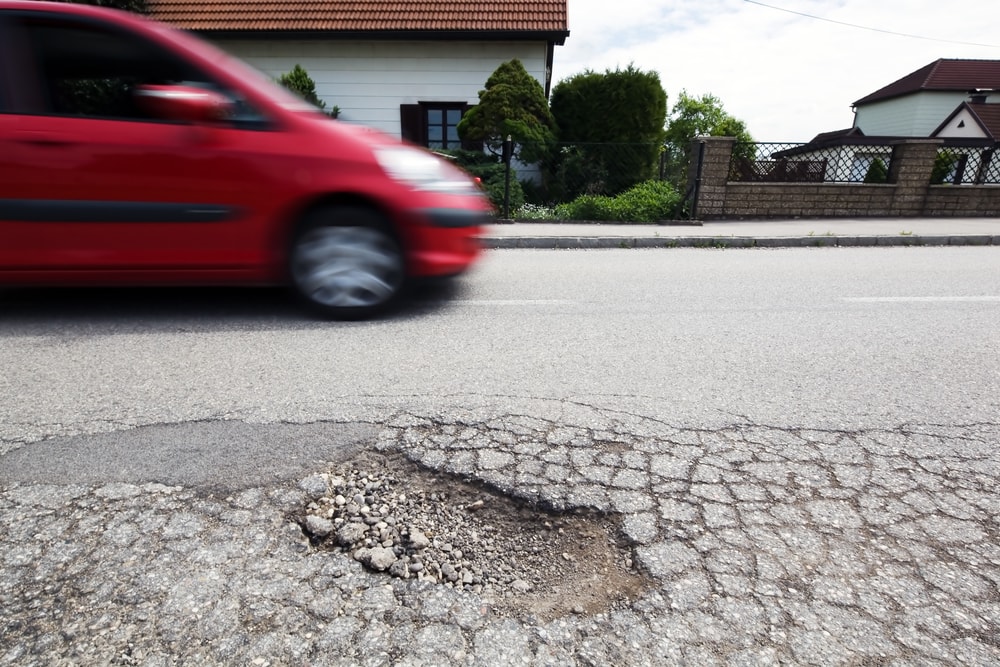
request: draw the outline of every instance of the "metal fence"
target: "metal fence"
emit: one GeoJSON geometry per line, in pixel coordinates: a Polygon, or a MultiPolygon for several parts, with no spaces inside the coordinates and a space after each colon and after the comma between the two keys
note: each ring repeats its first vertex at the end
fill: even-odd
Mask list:
{"type": "MultiPolygon", "coordinates": [[[[799,143],[735,143],[731,159],[729,180],[739,182],[817,183],[885,183],[892,163],[894,146],[887,144],[854,142],[827,146],[799,143]]],[[[939,149],[930,180],[931,184],[1000,184],[1000,152],[995,144],[983,141],[949,140],[947,144],[939,149]]]]}
{"type": "Polygon", "coordinates": [[[881,183],[886,182],[893,155],[893,146],[880,144],[858,145],[820,146],[800,143],[749,143],[739,142],[734,145],[730,167],[729,180],[741,182],[772,182],[793,183],[854,182],[881,183]]]}
{"type": "Polygon", "coordinates": [[[939,148],[932,173],[931,184],[952,184],[956,185],[971,184],[1000,184],[1000,153],[995,146],[986,147],[977,145],[952,145],[939,148]]]}

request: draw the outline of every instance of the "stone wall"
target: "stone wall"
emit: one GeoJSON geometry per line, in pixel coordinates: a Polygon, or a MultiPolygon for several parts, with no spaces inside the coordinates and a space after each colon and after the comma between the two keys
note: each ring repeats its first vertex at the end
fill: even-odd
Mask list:
{"type": "Polygon", "coordinates": [[[1000,185],[930,185],[931,174],[940,141],[925,139],[902,140],[895,143],[887,184],[841,183],[787,183],[729,182],[730,161],[735,139],[728,137],[702,137],[694,141],[690,179],[698,188],[693,211],[698,219],[865,217],[1000,217],[1000,185]],[[698,172],[699,161],[701,165],[700,179],[698,172]]]}

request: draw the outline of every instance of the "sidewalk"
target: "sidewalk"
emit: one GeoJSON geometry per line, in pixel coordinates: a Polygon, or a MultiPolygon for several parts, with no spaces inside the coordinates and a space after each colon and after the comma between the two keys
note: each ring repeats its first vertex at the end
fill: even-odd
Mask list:
{"type": "Polygon", "coordinates": [[[987,218],[960,218],[826,219],[747,221],[716,221],[678,225],[525,222],[497,223],[488,226],[482,238],[486,248],[575,248],[704,247],[803,247],[826,246],[1000,245],[1000,217],[987,218]]]}

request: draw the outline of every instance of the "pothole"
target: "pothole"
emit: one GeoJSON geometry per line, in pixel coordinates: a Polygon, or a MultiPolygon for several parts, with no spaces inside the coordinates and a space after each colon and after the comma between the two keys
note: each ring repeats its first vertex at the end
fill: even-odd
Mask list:
{"type": "Polygon", "coordinates": [[[554,512],[502,494],[482,484],[423,468],[401,455],[368,454],[303,481],[303,487],[313,499],[298,520],[314,545],[348,554],[371,571],[387,577],[425,581],[481,596],[499,615],[534,615],[546,621],[571,614],[594,614],[631,603],[653,584],[651,579],[635,568],[632,554],[613,517],[584,509],[554,512]]]}

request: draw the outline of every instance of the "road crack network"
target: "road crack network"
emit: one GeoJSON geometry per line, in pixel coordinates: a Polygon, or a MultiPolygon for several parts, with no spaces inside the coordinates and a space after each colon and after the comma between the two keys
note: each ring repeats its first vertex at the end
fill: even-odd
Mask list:
{"type": "MultiPolygon", "coordinates": [[[[575,423],[506,413],[480,418],[400,414],[383,424],[369,458],[329,464],[296,483],[221,494],[158,484],[59,485],[11,484],[0,491],[0,599],[4,611],[0,664],[46,664],[61,659],[84,663],[273,664],[699,664],[766,663],[823,664],[903,663],[990,664],[1000,663],[1000,424],[909,425],[851,432],[742,423],[716,429],[690,429],[608,413],[603,418],[575,423]],[[563,563],[559,529],[597,531],[610,548],[607,563],[644,582],[611,604],[534,607],[528,602],[548,584],[532,572],[563,563]],[[544,553],[533,565],[519,569],[508,556],[492,556],[498,578],[489,585],[470,558],[459,568],[439,554],[487,546],[442,535],[480,499],[496,513],[482,515],[508,542],[494,542],[494,552],[544,553]],[[414,494],[421,516],[441,519],[439,527],[396,521],[397,532],[380,512],[383,481],[387,499],[414,494]],[[341,549],[320,546],[354,517],[379,531],[341,549]],[[369,551],[379,546],[392,551],[413,577],[372,571],[369,551]],[[359,514],[336,514],[338,495],[359,514]]],[[[559,575],[575,582],[570,568],[559,575]]]]}

